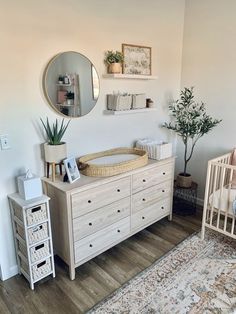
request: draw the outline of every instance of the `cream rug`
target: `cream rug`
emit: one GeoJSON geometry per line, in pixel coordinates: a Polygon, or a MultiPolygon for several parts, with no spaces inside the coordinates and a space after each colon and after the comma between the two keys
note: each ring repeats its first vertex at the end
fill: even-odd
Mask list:
{"type": "Polygon", "coordinates": [[[158,313],[163,314],[187,313],[192,314],[208,313],[221,314],[236,313],[236,241],[222,236],[216,233],[208,232],[204,241],[201,241],[200,234],[196,234],[185,240],[161,259],[157,261],[147,269],[130,281],[92,309],[88,313],[93,314],[97,313],[102,314],[112,313],[133,314],[137,313],[144,314],[158,313]]]}

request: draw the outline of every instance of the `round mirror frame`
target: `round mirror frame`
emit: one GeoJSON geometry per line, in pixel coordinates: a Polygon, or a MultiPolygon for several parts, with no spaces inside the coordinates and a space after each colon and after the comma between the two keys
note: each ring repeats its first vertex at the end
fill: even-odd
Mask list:
{"type": "MultiPolygon", "coordinates": [[[[74,51],[65,51],[57,54],[49,61],[44,71],[43,78],[43,89],[44,95],[48,103],[53,110],[60,115],[66,118],[78,118],[83,116],[89,113],[94,108],[97,103],[99,97],[100,91],[100,81],[98,73],[92,62],[88,58],[82,54],[78,52],[74,51]],[[82,61],[86,63],[90,66],[90,71],[86,73],[87,77],[87,80],[91,82],[91,84],[86,86],[86,91],[90,97],[85,96],[83,101],[81,98],[81,90],[83,96],[83,92],[81,88],[81,82],[79,77],[79,73],[73,73],[67,74],[71,71],[65,71],[65,76],[63,77],[60,72],[54,74],[57,76],[57,81],[51,83],[55,89],[54,93],[55,98],[65,102],[67,104],[59,103],[59,101],[54,101],[50,95],[49,86],[48,81],[50,76],[54,76],[52,74],[50,75],[50,70],[52,71],[55,64],[59,57],[66,56],[66,54],[74,54],[80,56],[82,61]],[[74,109],[74,115],[69,114],[71,108],[74,109]],[[61,83],[62,77],[67,80],[61,83]],[[68,94],[73,97],[71,99],[67,98],[68,94]],[[75,109],[76,109],[82,113],[75,113],[75,109]],[[88,109],[86,106],[82,107],[83,105],[84,100],[84,105],[88,105],[88,109]],[[66,108],[68,113],[66,113],[66,108]],[[71,101],[71,104],[68,103],[71,101]],[[91,102],[87,102],[91,100],[91,102]]],[[[83,88],[85,86],[85,82],[82,85],[83,88]]]]}

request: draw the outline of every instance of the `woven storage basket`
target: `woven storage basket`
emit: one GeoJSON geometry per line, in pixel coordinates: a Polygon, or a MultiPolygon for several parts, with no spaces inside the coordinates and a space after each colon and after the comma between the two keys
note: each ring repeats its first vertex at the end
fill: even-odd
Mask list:
{"type": "Polygon", "coordinates": [[[35,280],[37,280],[42,277],[48,274],[52,271],[52,267],[51,258],[49,258],[44,261],[32,266],[32,272],[34,281],[35,280]]]}
{"type": "Polygon", "coordinates": [[[79,161],[82,165],[88,165],[85,169],[80,171],[85,175],[96,177],[104,177],[111,176],[126,172],[143,166],[147,164],[148,160],[148,156],[146,151],[141,149],[133,148],[118,148],[109,150],[87,155],[80,158],[79,161]],[[116,155],[121,154],[134,154],[140,156],[135,159],[114,164],[110,165],[99,165],[93,164],[91,160],[102,157],[116,155]]]}
{"type": "Polygon", "coordinates": [[[48,229],[48,223],[46,222],[44,223],[39,225],[35,227],[31,228],[28,229],[28,235],[29,243],[30,245],[42,240],[43,240],[49,236],[48,229]]]}
{"type": "MultiPolygon", "coordinates": [[[[38,262],[36,261],[41,260],[45,257],[49,256],[50,252],[49,242],[48,240],[38,245],[36,245],[30,248],[29,253],[30,251],[30,257],[31,263],[38,262]]],[[[25,245],[19,241],[18,242],[18,248],[19,250],[25,257],[27,260],[27,250],[25,245]]]]}
{"type": "Polygon", "coordinates": [[[108,110],[113,110],[117,111],[122,110],[130,110],[131,108],[132,100],[132,96],[130,95],[116,95],[110,94],[108,95],[107,96],[107,106],[108,110]]]}
{"type": "Polygon", "coordinates": [[[28,226],[34,224],[39,223],[47,219],[47,213],[46,204],[42,204],[36,207],[30,208],[26,210],[26,216],[27,224],[28,226]]]}

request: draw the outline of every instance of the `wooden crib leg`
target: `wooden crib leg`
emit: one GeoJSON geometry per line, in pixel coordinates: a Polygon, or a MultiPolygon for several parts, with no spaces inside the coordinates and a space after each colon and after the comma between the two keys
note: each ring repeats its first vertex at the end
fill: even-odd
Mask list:
{"type": "Polygon", "coordinates": [[[201,240],[204,240],[205,234],[205,227],[204,223],[203,223],[201,231],[201,240]]]}

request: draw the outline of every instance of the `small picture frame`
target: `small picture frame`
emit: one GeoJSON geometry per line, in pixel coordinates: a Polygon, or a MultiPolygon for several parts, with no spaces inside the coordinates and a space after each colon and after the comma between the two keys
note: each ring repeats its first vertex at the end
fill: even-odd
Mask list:
{"type": "Polygon", "coordinates": [[[129,44],[122,44],[122,52],[124,57],[123,66],[123,74],[142,75],[150,75],[152,74],[151,67],[151,47],[141,46],[129,44]]]}
{"type": "Polygon", "coordinates": [[[70,183],[72,183],[79,179],[80,177],[80,175],[76,161],[74,157],[70,157],[72,158],[68,158],[63,161],[66,171],[68,178],[70,183]]]}

